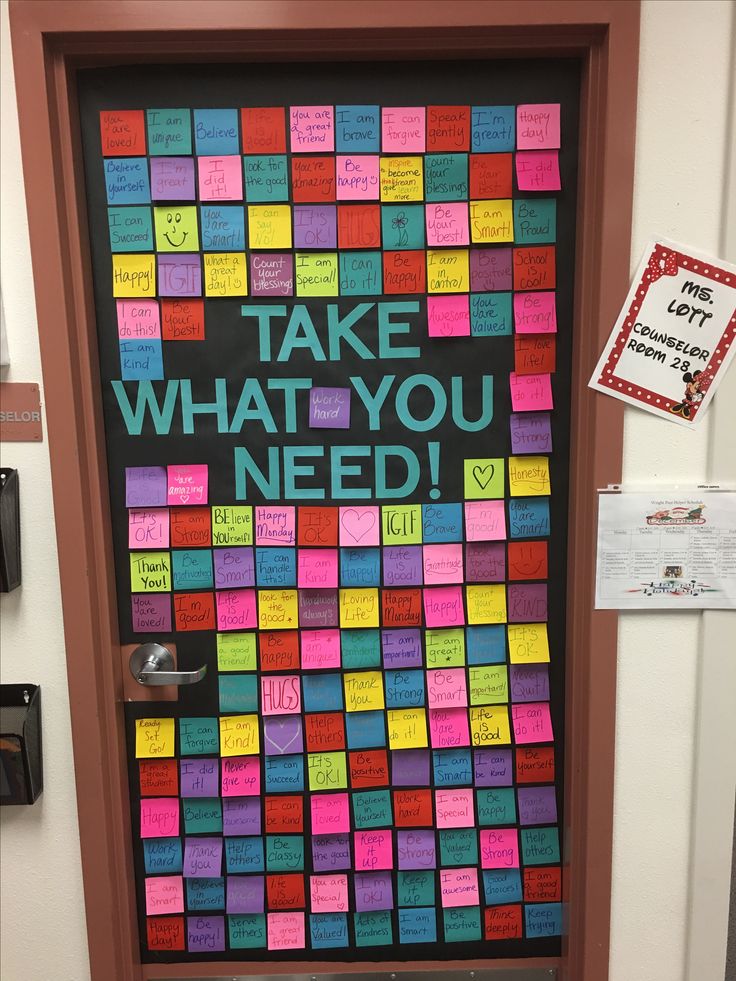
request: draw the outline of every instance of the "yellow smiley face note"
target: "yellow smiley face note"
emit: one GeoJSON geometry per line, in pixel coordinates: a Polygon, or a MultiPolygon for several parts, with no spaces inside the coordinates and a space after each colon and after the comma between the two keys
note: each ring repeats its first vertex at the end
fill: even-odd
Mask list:
{"type": "Polygon", "coordinates": [[[154,207],[154,222],[157,252],[196,252],[199,248],[197,210],[196,206],[183,206],[179,207],[154,207]]]}

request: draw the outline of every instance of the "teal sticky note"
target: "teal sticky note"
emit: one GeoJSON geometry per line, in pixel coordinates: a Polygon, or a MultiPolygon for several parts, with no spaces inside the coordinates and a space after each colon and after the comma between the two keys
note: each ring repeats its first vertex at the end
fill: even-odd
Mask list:
{"type": "Polygon", "coordinates": [[[247,155],[244,160],[245,198],[250,203],[273,202],[285,202],[289,200],[289,186],[287,166],[287,157],[283,155],[247,155]]]}
{"type": "Polygon", "coordinates": [[[548,536],[550,532],[550,524],[549,503],[547,497],[534,497],[532,498],[517,498],[509,500],[508,504],[509,524],[509,537],[514,538],[534,538],[548,536]]]}
{"type": "Polygon", "coordinates": [[[239,139],[238,114],[236,109],[194,109],[194,120],[195,150],[198,155],[235,155],[240,153],[239,139]]]}
{"type": "Polygon", "coordinates": [[[341,650],[342,666],[344,670],[372,667],[380,667],[381,659],[380,632],[376,629],[357,629],[341,631],[341,650]]]}
{"type": "Polygon", "coordinates": [[[191,834],[222,833],[222,806],[219,798],[184,798],[182,802],[185,832],[191,834]]]}
{"type": "Polygon", "coordinates": [[[480,665],[504,663],[506,654],[506,635],[505,626],[498,624],[469,626],[466,631],[466,641],[468,665],[480,665]]]}
{"type": "Polygon", "coordinates": [[[240,206],[220,205],[201,205],[200,210],[200,231],[203,251],[228,252],[245,250],[244,208],[240,206]]]}
{"type": "Polygon", "coordinates": [[[354,924],[356,943],[359,947],[390,945],[393,941],[391,911],[369,911],[354,914],[354,924]]]}
{"type": "Polygon", "coordinates": [[[379,107],[374,105],[336,105],[335,110],[335,145],[337,153],[378,153],[380,149],[380,135],[381,123],[379,107]]]}
{"type": "Polygon", "coordinates": [[[425,210],[422,204],[410,205],[382,205],[381,210],[382,237],[383,249],[388,250],[421,249],[425,247],[425,210]]]}
{"type": "Polygon", "coordinates": [[[340,583],[341,587],[354,588],[378,587],[380,583],[380,548],[341,548],[339,552],[340,572],[340,583]]]}
{"type": "Polygon", "coordinates": [[[477,813],[479,825],[507,825],[516,823],[516,810],[513,788],[489,788],[487,789],[478,789],[476,793],[477,813]]]}
{"type": "Polygon", "coordinates": [[[481,940],[481,920],[479,907],[457,907],[443,909],[444,937],[446,942],[466,942],[481,940]]]}
{"type": "Polygon", "coordinates": [[[229,937],[230,945],[233,949],[256,948],[265,948],[267,942],[265,914],[228,915],[229,937]]]}
{"type": "Polygon", "coordinates": [[[432,908],[416,908],[414,909],[402,909],[398,910],[399,934],[399,941],[403,944],[436,942],[436,910],[432,908]]]}
{"type": "Polygon", "coordinates": [[[522,890],[520,873],[519,869],[495,869],[493,870],[483,870],[483,884],[485,900],[487,905],[503,905],[522,901],[522,890]]]}
{"type": "Polygon", "coordinates": [[[121,375],[121,380],[162,380],[164,377],[162,351],[162,341],[158,338],[149,338],[145,340],[119,340],[121,375]]]}
{"type": "Polygon", "coordinates": [[[556,199],[517,199],[513,201],[514,223],[514,242],[518,245],[552,243],[556,242],[556,199]]]}
{"type": "Polygon", "coordinates": [[[178,155],[189,155],[192,151],[191,126],[191,113],[189,109],[148,109],[146,113],[149,156],[178,155]]]}
{"type": "Polygon", "coordinates": [[[340,295],[357,296],[380,295],[383,289],[382,278],[382,261],[380,252],[339,252],[340,295]]]}
{"type": "Polygon", "coordinates": [[[266,862],[268,872],[274,872],[304,871],[304,838],[300,835],[268,835],[266,841],[266,862]]]}
{"type": "Polygon", "coordinates": [[[530,938],[535,937],[562,935],[562,903],[541,903],[539,904],[526,904],[525,912],[526,936],[530,938]]]}
{"type": "Polygon", "coordinates": [[[473,106],[471,114],[471,147],[473,151],[490,152],[498,152],[515,150],[515,138],[516,106],[473,106]]]}
{"type": "Polygon", "coordinates": [[[463,509],[461,503],[451,504],[428,504],[422,505],[422,517],[423,539],[424,543],[456,543],[462,541],[463,518],[463,509]]]}
{"type": "Polygon", "coordinates": [[[456,867],[478,865],[478,855],[477,832],[474,828],[464,829],[440,829],[439,834],[441,866],[456,867]]]}
{"type": "MultiPolygon", "coordinates": [[[[304,712],[315,712],[338,711],[343,709],[343,686],[341,676],[337,674],[323,674],[313,675],[303,674],[302,679],[304,712]]],[[[343,631],[341,635],[341,642],[345,643],[346,637],[353,631],[343,631]]],[[[344,647],[343,650],[343,668],[347,667],[344,658],[344,647]]]]}
{"type": "Polygon", "coordinates": [[[139,252],[152,251],[154,247],[151,212],[149,207],[133,206],[129,207],[108,207],[108,220],[111,252],[139,252]]]}
{"type": "Polygon", "coordinates": [[[327,913],[323,914],[309,914],[310,925],[311,945],[313,949],[339,948],[348,946],[348,938],[347,915],[343,913],[327,913]]]}
{"type": "Polygon", "coordinates": [[[258,836],[249,836],[245,837],[225,837],[225,866],[228,874],[239,873],[253,873],[265,871],[263,838],[258,836]]]}
{"type": "Polygon", "coordinates": [[[219,750],[219,724],[216,718],[181,718],[179,722],[180,756],[210,754],[217,754],[219,750]]]}
{"type": "Polygon", "coordinates": [[[192,911],[215,910],[225,910],[225,892],[224,877],[212,877],[210,878],[190,878],[186,880],[187,892],[187,909],[192,911]]]}
{"type": "Polygon", "coordinates": [[[398,871],[397,876],[397,903],[399,907],[411,907],[432,906],[435,901],[435,883],[434,872],[429,870],[418,870],[416,871],[398,871]]]}
{"type": "Polygon", "coordinates": [[[175,590],[193,590],[213,588],[212,550],[208,549],[193,549],[191,550],[172,550],[173,578],[173,585],[175,590]]]}
{"type": "Polygon", "coordinates": [[[143,840],[145,870],[146,874],[167,874],[172,875],[182,872],[182,857],[181,838],[176,838],[152,838],[143,840]]]}
{"type": "Polygon", "coordinates": [[[356,829],[373,828],[387,828],[392,826],[393,822],[390,792],[386,790],[372,790],[352,794],[352,801],[354,824],[356,829]]]}
{"type": "Polygon", "coordinates": [[[472,770],[470,749],[448,749],[446,750],[434,750],[432,756],[433,760],[434,782],[436,787],[451,786],[466,786],[472,783],[472,770]]]}
{"type": "Polygon", "coordinates": [[[114,157],[105,159],[103,163],[107,200],[109,205],[134,204],[146,204],[151,202],[150,184],[147,158],[114,157]]]}
{"type": "Polygon", "coordinates": [[[256,548],[255,557],[256,585],[260,588],[296,588],[296,551],[293,547],[275,548],[268,547],[266,548],[256,548]]]}
{"type": "Polygon", "coordinates": [[[424,671],[419,670],[387,670],[384,675],[386,709],[393,709],[407,707],[420,707],[425,705],[424,671]]]}
{"type": "Polygon", "coordinates": [[[425,198],[427,202],[440,201],[460,201],[468,197],[468,155],[464,153],[449,153],[447,154],[427,154],[424,159],[425,187],[425,198]]]}
{"type": "Polygon", "coordinates": [[[346,713],[346,737],[348,749],[353,750],[385,747],[386,743],[385,726],[385,713],[379,710],[346,713]]]}
{"type": "Polygon", "coordinates": [[[471,336],[486,337],[497,337],[512,335],[512,293],[476,293],[470,295],[471,336]]]}
{"type": "Polygon", "coordinates": [[[523,861],[523,865],[541,865],[555,863],[559,863],[560,859],[558,829],[554,826],[544,828],[535,828],[523,829],[520,833],[523,861]]]}
{"type": "Polygon", "coordinates": [[[257,678],[255,674],[238,675],[230,674],[220,674],[218,678],[219,696],[219,709],[222,714],[246,712],[258,712],[258,695],[257,678]]]}

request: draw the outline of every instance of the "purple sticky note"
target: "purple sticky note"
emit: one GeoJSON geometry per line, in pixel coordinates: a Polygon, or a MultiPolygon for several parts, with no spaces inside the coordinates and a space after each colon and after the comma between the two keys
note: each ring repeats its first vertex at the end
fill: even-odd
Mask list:
{"type": "Polygon", "coordinates": [[[298,714],[264,717],[264,752],[266,756],[287,755],[303,752],[302,718],[298,714]]]}
{"type": "Polygon", "coordinates": [[[552,451],[552,440],[550,418],[549,412],[526,412],[522,413],[512,413],[510,417],[510,427],[512,454],[538,453],[547,453],[552,451]]]}
{"type": "Polygon", "coordinates": [[[513,623],[542,622],[546,621],[548,612],[547,589],[546,583],[520,583],[507,586],[508,597],[507,604],[508,622],[513,623]]]}
{"type": "Polygon", "coordinates": [[[384,668],[397,668],[422,667],[422,653],[421,634],[419,629],[411,628],[382,630],[381,641],[384,668]]]}
{"type": "Polygon", "coordinates": [[[339,625],[338,591],[330,589],[311,589],[309,590],[299,590],[298,597],[299,626],[304,628],[335,627],[339,625]]]}
{"type": "Polygon", "coordinates": [[[202,952],[225,951],[225,928],[223,916],[197,916],[187,916],[187,947],[189,952],[202,952]]]}
{"type": "Polygon", "coordinates": [[[388,546],[383,548],[383,586],[405,586],[422,585],[423,580],[422,569],[422,547],[417,545],[409,545],[405,546],[388,546]]]}
{"type": "Polygon", "coordinates": [[[542,664],[531,664],[527,665],[510,665],[510,689],[512,702],[522,702],[546,701],[550,699],[549,687],[549,677],[547,665],[542,664]]]}
{"type": "Polygon", "coordinates": [[[245,587],[255,586],[254,555],[252,547],[214,548],[214,579],[215,587],[219,589],[224,588],[231,589],[245,587]]]}
{"type": "Polygon", "coordinates": [[[312,249],[328,249],[337,247],[337,220],[336,205],[294,205],[293,210],[294,231],[293,244],[295,249],[307,248],[312,249]]]}
{"type": "Polygon", "coordinates": [[[312,848],[313,866],[315,871],[324,871],[351,869],[350,834],[335,834],[333,835],[317,835],[312,838],[312,848]]]}
{"type": "Polygon", "coordinates": [[[356,911],[361,912],[372,910],[393,910],[393,896],[391,872],[372,872],[370,873],[356,873],[354,878],[356,911]]]}
{"type": "Polygon", "coordinates": [[[496,749],[492,750],[474,750],[474,781],[476,786],[483,787],[511,786],[513,781],[513,770],[511,749],[496,749]]]}
{"type": "Polygon", "coordinates": [[[200,258],[198,254],[158,254],[158,279],[159,295],[165,297],[196,297],[202,295],[202,280],[200,258]]]}
{"type": "Polygon", "coordinates": [[[217,797],[219,793],[219,768],[217,759],[189,759],[180,761],[180,793],[183,798],[190,797],[217,797]]]}
{"type": "Polygon", "coordinates": [[[505,581],[505,544],[500,542],[467,542],[466,547],[466,580],[470,583],[491,583],[505,581]]]}
{"type": "Polygon", "coordinates": [[[250,289],[252,297],[267,296],[293,296],[294,290],[293,255],[289,253],[251,253],[250,258],[250,289]]]}
{"type": "Polygon", "coordinates": [[[555,790],[554,786],[543,786],[541,787],[519,787],[517,791],[518,799],[519,820],[522,825],[545,824],[557,822],[557,812],[555,790]]]}
{"type": "Polygon", "coordinates": [[[220,877],[222,870],[223,839],[213,837],[191,838],[187,837],[185,841],[183,867],[183,877],[196,877],[207,878],[220,877]]]}
{"type": "Polygon", "coordinates": [[[350,429],[350,389],[344,388],[329,388],[321,387],[310,389],[309,408],[309,427],[324,429],[350,429]]]}
{"type": "Polygon", "coordinates": [[[132,467],[125,470],[126,478],[126,507],[167,506],[167,473],[165,467],[132,467]]]}
{"type": "Polygon", "coordinates": [[[170,595],[165,593],[158,594],[151,593],[147,594],[136,594],[131,597],[132,607],[132,628],[134,632],[139,633],[161,632],[165,633],[171,631],[171,602],[170,595]]]}
{"type": "Polygon", "coordinates": [[[436,867],[436,852],[434,830],[419,830],[413,829],[408,831],[402,830],[397,831],[398,868],[401,870],[432,869],[436,867]]]}
{"type": "Polygon", "coordinates": [[[229,875],[226,880],[227,890],[226,911],[230,914],[252,914],[264,912],[264,876],[260,875],[242,876],[229,875]]]}
{"type": "Polygon", "coordinates": [[[248,835],[261,835],[261,800],[257,797],[225,797],[222,801],[223,834],[227,836],[248,835]]]}
{"type": "Polygon", "coordinates": [[[421,749],[393,750],[391,754],[392,785],[396,787],[401,786],[418,787],[429,786],[430,760],[428,750],[421,749]]]}
{"type": "Polygon", "coordinates": [[[511,290],[513,282],[512,273],[512,248],[495,248],[491,249],[470,249],[470,283],[472,292],[484,292],[507,291],[511,290]]]}
{"type": "Polygon", "coordinates": [[[150,158],[150,178],[151,200],[156,201],[194,201],[196,197],[194,161],[192,157],[162,157],[150,158]]]}

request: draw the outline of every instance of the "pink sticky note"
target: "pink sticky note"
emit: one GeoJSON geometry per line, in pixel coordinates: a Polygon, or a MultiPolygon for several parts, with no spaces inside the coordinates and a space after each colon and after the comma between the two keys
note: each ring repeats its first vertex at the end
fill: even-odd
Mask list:
{"type": "Polygon", "coordinates": [[[153,509],[144,509],[130,509],[128,513],[129,527],[129,549],[168,548],[169,544],[169,512],[167,508],[153,509]]]}
{"type": "Polygon", "coordinates": [[[350,831],[349,795],[345,793],[336,793],[334,794],[312,795],[310,800],[311,812],[311,827],[312,835],[325,834],[345,833],[350,831]]]}
{"type": "Polygon", "coordinates": [[[493,829],[480,831],[481,866],[488,869],[499,868],[519,868],[518,838],[517,829],[493,829]]]}
{"type": "Polygon", "coordinates": [[[557,329],[555,292],[550,291],[514,293],[514,326],[516,333],[525,334],[540,334],[555,333],[557,329]]]}
{"type": "Polygon", "coordinates": [[[219,631],[251,629],[257,627],[257,616],[255,590],[251,589],[243,589],[241,590],[224,590],[216,592],[217,608],[217,627],[219,631]]]}
{"type": "Polygon", "coordinates": [[[222,759],[221,786],[221,793],[223,797],[229,797],[256,796],[260,794],[260,761],[258,756],[250,757],[227,757],[222,759]]]}
{"type": "Polygon", "coordinates": [[[467,202],[433,202],[425,205],[426,236],[427,246],[451,246],[466,245],[470,242],[469,229],[468,206],[467,202]]]}
{"type": "Polygon", "coordinates": [[[272,912],[267,914],[267,941],[269,950],[300,949],[305,948],[305,914],[301,912],[272,912]]]}
{"type": "Polygon", "coordinates": [[[268,675],[261,677],[261,712],[263,716],[290,714],[298,714],[301,710],[301,693],[299,675],[268,675]]]}
{"type": "Polygon", "coordinates": [[[179,798],[147,798],[140,801],[140,823],[141,827],[140,834],[141,838],[170,837],[179,835],[179,798]]]}
{"type": "Polygon", "coordinates": [[[312,912],[321,913],[342,912],[348,910],[348,891],[347,876],[343,874],[310,876],[310,892],[312,912]]]}
{"type": "Polygon", "coordinates": [[[423,597],[426,626],[430,628],[461,625],[465,624],[462,590],[459,586],[444,586],[433,588],[424,588],[423,597]]]}
{"type": "Polygon", "coordinates": [[[382,109],[382,153],[424,153],[426,146],[426,107],[388,107],[382,109]]]}
{"type": "Polygon", "coordinates": [[[354,836],[354,854],[355,870],[359,872],[376,870],[393,869],[392,834],[390,830],[368,830],[356,832],[354,836]]]}
{"type": "Polygon", "coordinates": [[[546,191],[561,190],[561,185],[559,166],[559,155],[557,150],[531,150],[517,152],[515,156],[517,182],[520,191],[546,191]]]}
{"type": "Polygon", "coordinates": [[[376,546],[380,544],[380,533],[379,510],[377,506],[340,507],[339,536],[339,544],[344,547],[367,546],[376,546]]]}
{"type": "Polygon", "coordinates": [[[509,380],[513,411],[535,411],[552,409],[554,408],[550,374],[519,374],[510,371],[509,380]]]}
{"type": "Polygon", "coordinates": [[[469,295],[450,295],[427,296],[428,336],[433,337],[452,337],[469,336],[471,332],[469,295]]]}
{"type": "Polygon", "coordinates": [[[441,903],[444,908],[475,906],[479,906],[479,897],[477,869],[471,867],[458,869],[443,869],[440,874],[441,890],[441,903]]]}
{"type": "Polygon", "coordinates": [[[147,915],[155,915],[177,913],[184,912],[183,876],[158,876],[145,879],[146,909],[147,915]]]}
{"type": "Polygon", "coordinates": [[[243,181],[241,156],[200,156],[197,161],[198,165],[199,193],[200,199],[204,201],[223,200],[243,200],[243,181]]]}
{"type": "Polygon", "coordinates": [[[284,545],[295,545],[295,508],[291,506],[260,506],[255,509],[256,532],[255,537],[255,545],[264,545],[277,544],[284,545]]]}
{"type": "Polygon", "coordinates": [[[427,683],[428,707],[433,708],[460,708],[468,706],[466,676],[464,667],[444,669],[426,671],[427,683]]]}
{"type": "Polygon", "coordinates": [[[207,503],[208,491],[208,465],[171,465],[167,467],[167,504],[172,505],[201,505],[207,503]]]}
{"type": "Polygon", "coordinates": [[[466,708],[453,708],[449,709],[429,709],[429,723],[432,748],[448,748],[466,746],[470,746],[470,737],[468,721],[468,714],[466,708]]]}
{"type": "Polygon", "coordinates": [[[337,200],[378,200],[380,191],[379,160],[378,155],[369,155],[341,156],[336,157],[336,194],[337,200]]]}
{"type": "Polygon", "coordinates": [[[423,546],[423,564],[424,582],[427,586],[443,584],[460,583],[464,582],[463,569],[463,549],[461,543],[455,544],[432,544],[423,546]]]}
{"type": "Polygon", "coordinates": [[[117,300],[117,312],[118,334],[120,339],[140,340],[150,338],[157,338],[161,337],[159,303],[155,300],[117,300]]]}
{"type": "Polygon", "coordinates": [[[560,104],[527,104],[517,106],[517,150],[560,149],[560,104]]]}
{"type": "Polygon", "coordinates": [[[466,501],[464,507],[465,515],[466,537],[467,541],[493,541],[504,540],[506,536],[504,501],[466,501]]]}
{"type": "Polygon", "coordinates": [[[338,554],[337,549],[327,548],[300,548],[298,552],[298,588],[338,588],[338,554]]]}
{"type": "Polygon", "coordinates": [[[549,704],[545,702],[537,702],[533,703],[526,703],[512,706],[512,717],[516,743],[521,744],[550,742],[554,740],[549,704]]]}
{"type": "Polygon", "coordinates": [[[320,152],[334,152],[334,111],[332,106],[291,106],[290,111],[290,133],[291,149],[293,153],[320,152]]]}
{"type": "Polygon", "coordinates": [[[341,668],[340,630],[336,629],[319,629],[317,630],[302,630],[300,634],[301,656],[301,666],[303,670],[309,670],[327,668],[341,668]]]}
{"type": "Polygon", "coordinates": [[[435,791],[436,823],[438,828],[457,828],[474,827],[475,823],[473,799],[473,789],[447,789],[435,791]]]}

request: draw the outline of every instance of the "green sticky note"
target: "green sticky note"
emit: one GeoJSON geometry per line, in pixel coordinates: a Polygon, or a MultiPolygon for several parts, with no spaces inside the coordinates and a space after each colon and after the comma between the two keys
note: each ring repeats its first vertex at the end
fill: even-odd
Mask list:
{"type": "Polygon", "coordinates": [[[217,652],[218,668],[219,672],[236,671],[255,671],[257,666],[256,639],[255,633],[228,632],[217,634],[217,652]]]}
{"type": "Polygon", "coordinates": [[[479,825],[507,825],[516,823],[516,809],[514,797],[514,792],[512,788],[492,788],[490,789],[480,789],[476,790],[478,821],[479,825]]]}
{"type": "Polygon", "coordinates": [[[339,282],[338,257],[337,253],[302,253],[296,252],[295,259],[296,296],[309,297],[338,296],[339,292],[339,282]]]}
{"type": "Polygon", "coordinates": [[[464,942],[481,940],[481,932],[480,907],[456,907],[443,910],[445,942],[464,942]]]}
{"type": "Polygon", "coordinates": [[[556,239],[556,201],[552,199],[516,199],[514,203],[514,244],[547,243],[554,243],[556,239]]]}
{"type": "Polygon", "coordinates": [[[331,790],[347,788],[347,769],[345,752],[331,752],[327,753],[308,753],[309,785],[310,790],[331,790]]]}
{"type": "Polygon", "coordinates": [[[258,712],[258,691],[256,674],[249,675],[224,675],[218,679],[219,691],[219,709],[221,713],[258,712]]]}
{"type": "Polygon", "coordinates": [[[212,541],[214,545],[253,545],[253,529],[252,506],[246,505],[221,507],[215,506],[211,508],[212,528],[212,541]]]}
{"type": "Polygon", "coordinates": [[[140,252],[153,250],[153,236],[150,207],[108,207],[108,218],[111,252],[140,252]]]}
{"type": "Polygon", "coordinates": [[[189,109],[150,109],[146,111],[148,136],[148,151],[150,156],[177,155],[188,155],[192,153],[191,130],[191,113],[189,109]]]}
{"type": "Polygon", "coordinates": [[[346,670],[370,667],[379,667],[381,663],[381,650],[379,629],[356,629],[341,631],[341,646],[342,668],[346,670]]]}
{"type": "Polygon", "coordinates": [[[289,185],[287,173],[287,157],[280,155],[249,155],[244,157],[245,197],[247,201],[256,203],[269,202],[285,202],[289,200],[289,185]]]}
{"type": "Polygon", "coordinates": [[[426,668],[457,667],[465,665],[465,637],[463,628],[449,628],[445,629],[426,629],[425,636],[426,668]]]}
{"type": "Polygon", "coordinates": [[[425,210],[423,204],[415,205],[382,205],[381,210],[382,240],[384,250],[423,249],[425,245],[425,210]]]}
{"type": "Polygon", "coordinates": [[[266,921],[265,914],[252,914],[248,915],[228,915],[230,946],[235,949],[250,948],[260,948],[266,946],[266,921]]]}
{"type": "Polygon", "coordinates": [[[266,841],[266,864],[269,872],[304,871],[304,837],[299,835],[268,835],[266,841]]]}
{"type": "Polygon", "coordinates": [[[381,507],[382,523],[382,539],[384,545],[403,544],[422,544],[422,516],[421,505],[385,505],[381,507]]]}
{"type": "Polygon", "coordinates": [[[130,554],[131,592],[166,592],[171,590],[171,561],[169,552],[135,552],[130,554]]]}
{"type": "Polygon", "coordinates": [[[339,252],[340,270],[340,295],[347,296],[381,295],[382,291],[382,258],[380,252],[339,252]]]}
{"type": "Polygon", "coordinates": [[[197,212],[196,206],[186,205],[173,205],[162,207],[154,207],[154,222],[157,252],[169,253],[176,252],[187,253],[198,252],[199,246],[197,212]]]}
{"type": "Polygon", "coordinates": [[[464,460],[464,495],[466,499],[496,499],[504,497],[505,475],[504,477],[505,461],[501,458],[476,458],[464,460]]]}
{"type": "Polygon", "coordinates": [[[558,830],[555,826],[545,828],[533,828],[521,830],[521,840],[523,861],[523,865],[540,865],[560,862],[558,830]]]}
{"type": "Polygon", "coordinates": [[[508,674],[506,665],[485,665],[477,667],[471,667],[469,672],[470,686],[470,705],[482,705],[504,703],[508,701],[508,674]]]}
{"type": "Polygon", "coordinates": [[[434,872],[429,870],[418,870],[416,871],[398,871],[397,876],[397,902],[399,907],[423,907],[435,905],[435,885],[434,872]]]}
{"type": "Polygon", "coordinates": [[[383,828],[390,827],[393,823],[390,792],[386,790],[377,790],[357,793],[353,793],[352,800],[355,829],[372,828],[383,828]]]}
{"type": "Polygon", "coordinates": [[[180,718],[179,723],[180,747],[180,756],[190,755],[217,754],[219,750],[219,726],[216,718],[180,718]]]}
{"type": "Polygon", "coordinates": [[[425,197],[428,202],[441,201],[459,201],[468,197],[468,155],[464,153],[430,154],[425,156],[425,197]]]}
{"type": "Polygon", "coordinates": [[[222,810],[220,798],[184,798],[182,802],[185,832],[187,834],[222,833],[222,810]]]}
{"type": "Polygon", "coordinates": [[[359,912],[354,915],[355,936],[357,945],[362,947],[371,946],[390,945],[393,941],[391,911],[375,911],[359,912]]]}
{"type": "Polygon", "coordinates": [[[478,863],[477,835],[476,829],[443,829],[439,831],[441,865],[446,866],[458,866],[473,865],[478,863]]]}

